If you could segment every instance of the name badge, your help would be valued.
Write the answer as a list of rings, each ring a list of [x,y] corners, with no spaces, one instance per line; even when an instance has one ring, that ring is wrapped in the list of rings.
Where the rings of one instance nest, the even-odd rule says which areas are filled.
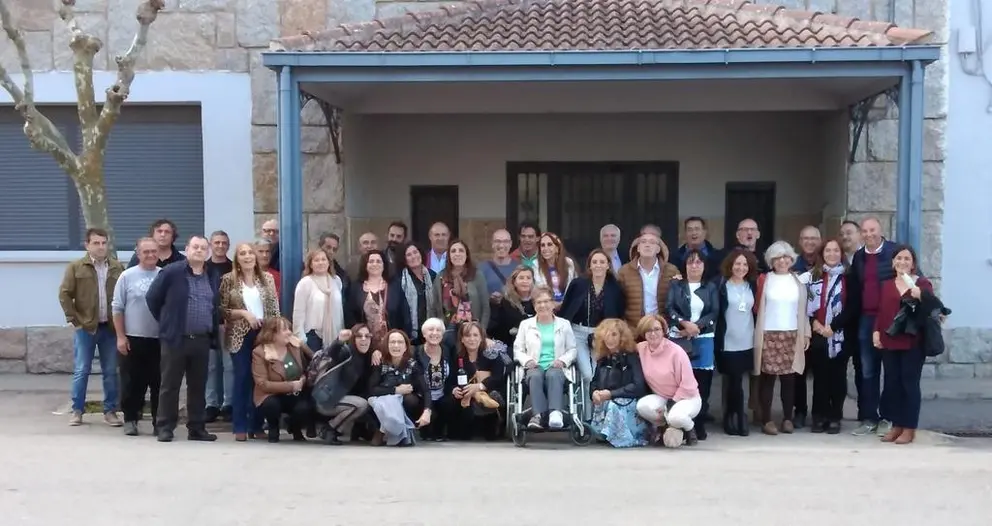
[[[746,303],[742,301],[738,305],[738,311],[741,312],[745,312],[747,311],[747,307]]]

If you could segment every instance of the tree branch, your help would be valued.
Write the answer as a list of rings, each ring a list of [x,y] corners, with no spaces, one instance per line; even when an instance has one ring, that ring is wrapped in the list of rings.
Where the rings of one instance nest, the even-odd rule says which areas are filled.
[[[70,32],[71,37],[69,45],[73,52],[74,58],[74,82],[77,94],[77,111],[83,132],[84,150],[86,144],[91,143],[98,116],[95,98],[93,80],[93,65],[95,55],[99,52],[103,45],[100,39],[82,30],[75,17],[74,7],[77,0],[62,0],[62,6],[59,10],[59,16],[66,24]]]
[[[128,97],[131,85],[135,76],[134,68],[138,56],[145,46],[150,25],[155,21],[159,12],[165,7],[164,0],[147,0],[137,7],[136,17],[139,23],[139,28],[135,35],[129,48],[124,55],[116,57],[118,72],[116,81],[106,91],[106,100],[101,111],[96,127],[94,146],[96,150],[102,152],[106,146],[111,128],[118,118],[122,104]]]

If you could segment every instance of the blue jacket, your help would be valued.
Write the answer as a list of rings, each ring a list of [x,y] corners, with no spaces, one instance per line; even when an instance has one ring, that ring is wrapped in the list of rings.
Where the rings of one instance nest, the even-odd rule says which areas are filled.
[[[159,323],[159,329],[160,339],[163,344],[176,348],[181,346],[183,338],[186,334],[186,320],[189,292],[187,277],[192,272],[187,261],[181,260],[170,264],[164,267],[151,284],[146,294],[146,303],[152,315]],[[220,319],[219,294],[214,293],[213,302],[214,306],[211,335],[215,349],[219,333],[218,327]]]

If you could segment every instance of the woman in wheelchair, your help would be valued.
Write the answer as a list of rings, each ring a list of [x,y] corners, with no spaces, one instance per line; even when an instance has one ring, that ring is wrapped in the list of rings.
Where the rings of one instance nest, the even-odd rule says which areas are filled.
[[[503,404],[503,398],[499,391],[505,383],[505,365],[499,352],[491,341],[487,341],[485,333],[477,321],[461,323],[457,335],[457,352],[453,374],[458,374],[458,370],[464,370],[465,385],[459,386],[457,378],[452,391],[453,404],[449,429],[449,436],[454,440],[470,440],[479,433],[487,440],[494,440],[500,423],[498,410]]]
[[[638,335],[646,341],[636,344],[646,384],[651,392],[637,401],[636,408],[638,414],[654,426],[660,437],[666,447],[676,448],[684,444],[694,446],[697,442],[694,426],[694,420],[700,411],[702,404],[698,386],[687,353],[679,345],[665,338],[668,328],[665,319],[659,315],[649,315],[642,318],[637,326]]]
[[[646,392],[645,382],[636,349],[633,335],[627,323],[620,319],[612,318],[604,320],[598,325],[594,334],[593,352],[596,368],[591,384],[591,395],[593,406],[591,428],[596,435],[615,447],[638,447],[648,445],[650,437],[650,426],[637,415],[636,403]]]
[[[546,286],[537,286],[532,295],[536,316],[521,321],[513,346],[514,359],[526,369],[525,380],[529,390],[533,415],[526,426],[531,430],[543,430],[542,415],[548,411],[548,427],[553,430],[561,430],[564,426],[565,390],[567,381],[565,371],[576,359],[576,343],[570,322],[554,315],[555,304],[553,292]]]

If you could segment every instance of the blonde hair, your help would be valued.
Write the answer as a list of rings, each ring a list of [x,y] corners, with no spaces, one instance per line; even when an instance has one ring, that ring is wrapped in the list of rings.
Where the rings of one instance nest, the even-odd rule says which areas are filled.
[[[330,257],[321,249],[315,249],[308,252],[305,258],[303,276],[308,276],[313,274],[313,261],[317,256],[322,255],[327,259],[329,264],[328,273],[331,276],[335,276],[335,269]]]
[[[661,325],[663,333],[667,334],[668,328],[668,324],[666,320],[663,316],[656,314],[649,314],[641,318],[638,322],[636,328],[638,341],[646,341],[646,333],[650,332],[655,321],[659,322]]]
[[[634,336],[628,324],[623,320],[612,318],[602,321],[596,328],[594,333],[593,350],[593,360],[597,361],[610,354],[605,342],[606,336],[612,332],[616,332],[620,336],[619,347],[619,352],[636,352]]]
[[[534,293],[533,287],[534,275],[534,270],[528,266],[520,265],[515,268],[507,280],[503,291],[504,300],[521,312],[523,312],[524,308],[522,303],[522,299],[516,290],[515,285],[516,278],[521,274],[525,272],[530,273],[532,277],[532,286],[531,297]]]
[[[240,283],[244,281],[245,270],[241,265],[238,257],[238,253],[243,247],[247,247],[254,255],[255,245],[248,242],[239,242],[235,247],[234,252],[234,256],[232,263],[232,273],[236,283]],[[262,271],[256,254],[255,264],[252,270],[254,274],[254,278],[257,282],[264,283],[263,271]]]

